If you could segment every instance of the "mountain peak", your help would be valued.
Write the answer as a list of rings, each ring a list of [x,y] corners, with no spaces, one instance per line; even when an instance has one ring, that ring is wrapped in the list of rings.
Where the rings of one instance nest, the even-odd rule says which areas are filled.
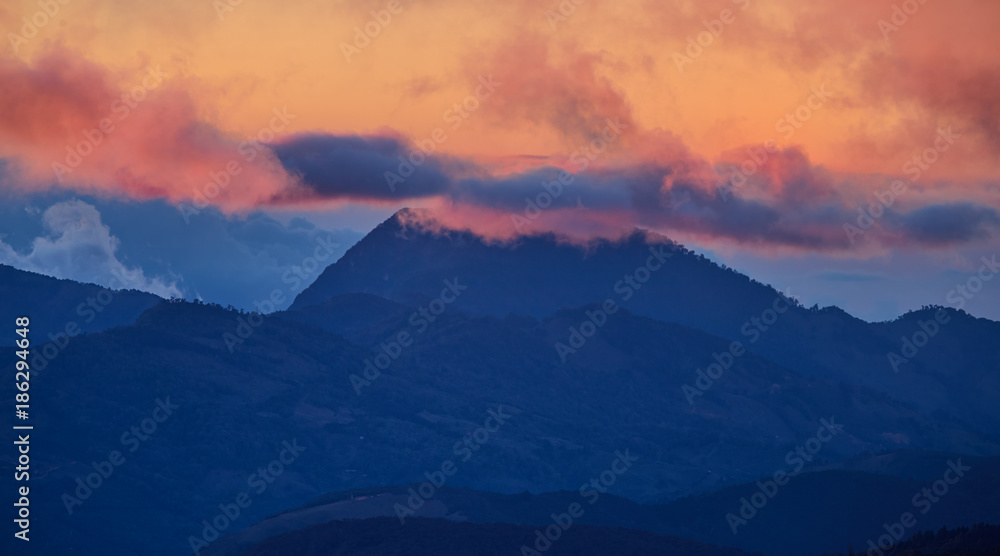
[[[368,293],[416,307],[431,301],[440,294],[446,280],[457,280],[466,287],[454,305],[466,312],[503,317],[511,312],[541,318],[561,309],[612,300],[642,315],[701,326],[717,332],[711,308],[718,308],[728,320],[737,319],[737,323],[753,313],[750,308],[769,306],[780,295],[777,291],[732,270],[720,266],[661,235],[638,229],[617,239],[597,238],[581,243],[550,233],[523,235],[508,241],[490,240],[467,230],[450,229],[437,223],[426,210],[402,209],[370,232],[296,298],[290,309],[297,310],[347,293]],[[535,284],[527,293],[518,290],[522,284]]]

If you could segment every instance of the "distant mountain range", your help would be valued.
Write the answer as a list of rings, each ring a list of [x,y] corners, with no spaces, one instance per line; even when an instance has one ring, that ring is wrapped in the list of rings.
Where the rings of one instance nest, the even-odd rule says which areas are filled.
[[[779,555],[816,554],[845,550],[850,542],[863,547],[866,537],[876,539],[885,532],[882,524],[897,519],[907,508],[919,515],[917,530],[936,530],[942,527],[971,524],[984,519],[1000,522],[1000,506],[981,495],[1000,486],[1000,459],[965,458],[962,463],[972,468],[966,480],[924,515],[911,506],[913,493],[939,477],[954,457],[946,454],[925,452],[898,452],[888,456],[859,458],[846,463],[851,468],[868,467],[883,459],[893,462],[882,470],[892,473],[933,462],[935,469],[926,476],[879,474],[842,469],[806,473],[791,483],[734,534],[724,516],[739,513],[740,498],[749,498],[758,488],[755,483],[734,486],[709,494],[687,497],[663,505],[643,505],[612,495],[603,495],[591,506],[576,492],[501,495],[465,489],[442,488],[418,510],[415,517],[482,524],[500,523],[544,527],[553,523],[552,514],[562,514],[573,502],[581,503],[586,512],[573,523],[586,526],[601,525],[735,547],[751,552]],[[397,512],[420,487],[416,484],[408,486],[361,489],[325,495],[297,509],[276,514],[245,530],[223,538],[205,552],[207,556],[230,556],[256,554],[252,548],[277,544],[278,539],[308,538],[329,522],[392,517],[398,530],[408,529],[414,517],[407,516],[401,525]],[[530,547],[534,530],[520,536]],[[817,511],[832,517],[817,520]],[[663,540],[662,550],[670,548]],[[507,541],[519,538],[512,534]]]
[[[645,556],[651,554],[675,554],[713,556],[740,556],[748,554],[738,550],[718,547],[684,539],[663,536],[641,531],[586,525],[578,525],[554,535],[555,541],[539,540],[536,527],[501,523],[462,523],[438,519],[415,518],[407,527],[401,527],[394,518],[373,518],[364,520],[330,522],[266,540],[243,551],[242,556],[274,556],[363,555],[370,556],[411,554],[425,554],[462,556],[475,555],[480,556],[521,554]]]
[[[735,555],[747,553],[667,536],[662,536],[630,529],[574,524],[548,545],[539,536],[539,528],[501,523],[470,523],[438,519],[414,518],[410,526],[402,527],[390,517],[331,521],[278,535],[248,546],[237,552],[243,556],[302,556],[322,554],[399,554],[399,547],[410,547],[423,553],[464,555],[471,554],[515,554],[618,555],[676,554]],[[981,523],[976,525],[922,531],[905,541],[896,544],[882,554],[958,556],[992,556],[1000,553],[1000,527]],[[517,539],[525,540],[519,552],[516,548]],[[535,551],[536,542],[539,547],[548,546],[551,550]]]
[[[920,521],[930,527],[1000,521],[995,500],[1000,452],[1000,409],[997,404],[1000,323],[932,307],[887,323],[865,323],[835,308],[806,309],[777,291],[660,238],[638,233],[618,241],[576,246],[547,235],[497,245],[460,231],[431,231],[413,226],[406,211],[379,226],[303,291],[288,311],[262,316],[199,303],[171,302],[135,292],[116,292],[84,333],[61,345],[32,379],[32,420],[39,431],[34,473],[42,553],[163,555],[190,552],[192,539],[242,492],[253,498],[204,553],[236,545],[249,554],[269,554],[288,546],[327,546],[331,553],[385,553],[413,543],[446,553],[440,538],[521,540],[580,495],[581,485],[610,476],[614,481],[559,551],[629,535],[635,551],[681,547],[678,553],[737,554],[711,545],[778,555],[817,554],[857,547],[909,508],[914,491],[940,478],[950,460],[961,458],[975,469]],[[0,290],[26,303],[2,308],[31,315],[35,352],[98,288],[0,267]],[[368,502],[344,504],[345,496],[401,496],[395,486],[419,483],[451,462],[455,473],[425,507],[433,513],[402,527]],[[780,472],[788,481],[735,535],[727,517]],[[126,460],[68,514],[66,500],[117,449]],[[939,324],[932,338],[895,371],[887,355],[932,321]],[[289,442],[302,448],[274,477],[260,471],[288,454]],[[260,522],[254,529],[304,537],[225,537]],[[173,408],[152,433],[132,430],[165,409]],[[300,520],[310,499],[327,521]],[[16,462],[0,455],[0,472],[12,472]],[[367,545],[342,543],[352,529]],[[4,380],[0,396],[14,396],[13,380]],[[636,459],[620,474],[621,453]],[[511,526],[484,529],[492,521]]]

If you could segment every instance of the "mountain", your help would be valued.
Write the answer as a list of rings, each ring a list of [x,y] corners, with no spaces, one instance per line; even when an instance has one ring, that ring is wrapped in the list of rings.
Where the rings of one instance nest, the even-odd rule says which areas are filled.
[[[993,435],[1000,435],[1000,372],[1000,348],[994,340],[1000,333],[1000,323],[974,318],[958,310],[935,308],[909,314],[889,323],[867,323],[833,307],[806,309],[774,289],[658,236],[638,231],[617,241],[595,240],[581,246],[550,235],[526,236],[507,243],[486,240],[471,233],[418,224],[415,212],[402,210],[373,230],[297,297],[290,309],[302,311],[340,295],[366,293],[415,306],[428,303],[441,294],[444,280],[455,280],[467,287],[452,308],[474,314],[500,316],[515,314],[542,318],[562,309],[610,300],[638,315],[700,329],[722,338],[741,341],[747,349],[802,374],[869,387],[926,411],[943,414]],[[935,331],[925,346],[907,354],[907,361],[894,366],[888,354],[902,354],[907,341],[922,332],[921,323]],[[585,345],[582,357],[589,356]]]
[[[355,521],[334,521],[266,540],[241,552],[241,556],[324,556],[363,554],[367,556],[397,555],[456,556],[477,555],[542,554],[534,546],[545,548],[544,553],[552,555],[611,556],[645,556],[651,554],[674,554],[680,556],[739,556],[747,554],[738,550],[721,548],[693,541],[626,529],[578,525],[551,535],[555,540],[536,541],[536,528],[504,524],[459,523],[438,519],[415,518],[408,527],[399,527],[395,519],[374,518]],[[526,547],[533,552],[520,552]]]
[[[314,526],[335,521],[346,521],[339,529],[348,538],[355,534],[350,529],[362,520],[391,516],[396,527],[384,526],[389,536],[400,533],[421,518],[485,524],[500,523],[544,527],[553,523],[552,515],[564,513],[575,502],[585,510],[573,523],[586,526],[605,526],[699,540],[703,542],[750,551],[789,556],[830,552],[850,544],[860,547],[885,533],[884,524],[897,522],[904,511],[915,513],[915,524],[903,530],[906,537],[918,531],[975,524],[983,520],[1000,522],[1000,506],[980,495],[1000,487],[1000,459],[964,458],[956,455],[909,452],[898,452],[877,457],[908,461],[935,461],[933,475],[923,480],[852,471],[821,471],[804,473],[783,486],[744,523],[735,522],[735,534],[728,517],[739,518],[743,499],[751,499],[760,489],[756,482],[735,486],[712,493],[680,499],[666,504],[640,504],[609,494],[584,498],[577,492],[527,493],[505,495],[444,486],[435,490],[434,495],[401,522],[397,515],[400,507],[412,507],[411,501],[422,485],[360,489],[325,495],[299,508],[278,513],[242,531],[223,537],[206,550],[206,556],[232,556],[253,552],[250,547],[274,545],[278,539],[290,544],[305,542]],[[957,459],[967,470],[959,483],[932,505],[929,498],[921,498],[915,508],[912,498],[924,487],[933,483]],[[831,518],[816,519],[817,511]]]
[[[12,328],[16,318],[26,316],[30,318],[29,328],[32,342],[39,345],[58,336],[61,344],[68,335],[97,332],[113,327],[131,323],[143,312],[162,300],[156,295],[135,290],[111,290],[92,284],[85,284],[69,280],[54,278],[0,264],[0,296],[4,301],[0,306],[0,322],[7,323]],[[15,337],[8,333],[0,341],[0,345],[13,346]]]
[[[970,526],[958,527],[953,529],[943,528],[933,531],[929,530],[919,532],[912,537],[896,545],[892,553],[905,556],[994,556],[1000,553],[1000,525],[980,523]]]
[[[304,307],[296,311],[283,313],[283,317],[295,321],[315,324],[332,333],[349,337],[355,334],[363,334],[369,330],[378,328],[379,323],[390,321],[397,324],[401,317],[410,315],[414,308],[375,295],[363,293],[351,293],[334,297],[317,304]]]
[[[303,450],[244,510],[236,529],[331,491],[417,481],[451,461],[460,469],[448,484],[498,492],[576,490],[613,466],[622,453],[635,460],[610,491],[641,501],[662,501],[770,476],[777,470],[811,469],[841,461],[866,450],[874,452],[907,444],[954,453],[999,455],[1000,447],[991,439],[946,418],[932,418],[872,390],[801,375],[749,352],[734,360],[724,377],[689,404],[682,387],[697,380],[696,370],[730,342],[700,331],[631,314],[623,309],[590,340],[591,354],[561,362],[552,341],[595,308],[567,309],[542,320],[443,313],[423,330],[394,304],[354,298],[390,309],[346,338],[312,323],[294,321],[295,312],[259,316],[196,303],[163,302],[143,313],[135,323],[76,338],[32,384],[32,418],[41,435],[33,482],[40,522],[54,529],[38,533],[51,551],[87,544],[79,539],[102,539],[93,550],[169,554],[188,548],[188,540],[240,493],[265,484],[252,479],[292,442]],[[67,507],[83,480],[102,468],[117,449],[126,459],[93,495]],[[391,364],[365,384],[356,381],[377,357],[393,352]],[[141,441],[133,428],[166,410],[171,414]],[[807,461],[792,452],[813,442],[822,447]],[[0,384],[0,396],[14,396],[12,380]],[[403,331],[412,337],[405,349],[393,346]],[[13,472],[14,460],[3,460],[0,472]]]
[[[842,550],[842,541],[892,516],[919,481],[932,480],[936,459],[874,453],[924,450],[964,457],[1000,457],[992,399],[995,324],[952,311],[928,345],[895,373],[885,359],[895,337],[939,314],[934,308],[887,323],[866,324],[836,309],[810,310],[784,300],[777,291],[645,233],[582,248],[545,236],[496,245],[460,232],[429,232],[403,223],[404,213],[380,226],[335,264],[286,311],[261,316],[197,302],[161,301],[116,326],[47,344],[33,324],[35,354],[56,349],[61,356],[31,370],[32,488],[38,550],[62,554],[174,554],[190,551],[192,539],[226,535],[332,492],[410,484],[452,467],[447,486],[503,494],[577,491],[599,479],[627,517],[626,504],[662,506],[660,517],[589,523],[763,551],[782,556],[800,549]],[[757,482],[778,472],[799,474],[733,542],[725,517]],[[22,274],[6,272],[33,317],[53,308],[50,278],[19,285]],[[992,520],[980,505],[992,483],[969,481],[976,489],[962,507],[938,506],[961,519]],[[847,512],[865,503],[874,511],[840,523],[816,515],[814,498]],[[649,280],[627,300],[614,289],[625,272],[643,278],[636,265],[649,269]],[[490,520],[522,520],[548,512],[522,506],[523,515],[499,509]],[[13,473],[18,462],[11,451],[0,457],[0,473]],[[13,376],[0,382],[0,397],[15,397]],[[809,533],[777,535],[785,522]],[[891,507],[868,501],[866,492],[878,493]],[[238,499],[248,503],[231,519],[226,516]],[[69,283],[66,291],[86,293],[91,286]],[[14,348],[0,348],[0,357],[15,360]],[[16,440],[9,429],[0,442]],[[753,325],[757,337],[740,330]]]

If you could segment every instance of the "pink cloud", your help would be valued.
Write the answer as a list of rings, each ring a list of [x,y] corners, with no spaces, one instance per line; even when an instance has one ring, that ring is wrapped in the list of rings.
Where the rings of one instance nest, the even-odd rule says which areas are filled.
[[[30,64],[14,59],[0,57],[0,105],[16,108],[0,112],[0,154],[13,160],[17,177],[10,181],[23,190],[32,191],[64,186],[85,192],[142,199],[160,198],[175,202],[201,198],[229,210],[241,210],[263,204],[296,185],[268,149],[247,147],[240,153],[240,141],[201,121],[193,99],[156,66],[119,86],[108,71],[62,50],[54,50]],[[253,161],[248,160],[250,151],[255,153]]]

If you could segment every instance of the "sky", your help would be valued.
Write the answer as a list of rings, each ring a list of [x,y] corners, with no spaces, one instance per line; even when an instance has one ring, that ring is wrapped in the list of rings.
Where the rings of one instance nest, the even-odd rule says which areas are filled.
[[[788,0],[635,1],[599,2],[595,0],[262,2],[251,0],[160,1],[12,0],[0,9],[0,201],[0,262],[62,277],[99,282],[124,271],[141,290],[245,306],[283,284],[279,276],[303,260],[318,237],[336,235],[345,247],[401,207],[423,207],[439,223],[504,241],[526,233],[554,231],[581,242],[594,237],[616,237],[637,227],[658,231],[720,262],[796,295],[806,304],[837,305],[866,320],[887,320],[926,304],[940,304],[1000,251],[1000,140],[999,3],[987,0],[851,0],[807,3]],[[985,285],[963,308],[973,314],[1000,320],[1000,280]]]

